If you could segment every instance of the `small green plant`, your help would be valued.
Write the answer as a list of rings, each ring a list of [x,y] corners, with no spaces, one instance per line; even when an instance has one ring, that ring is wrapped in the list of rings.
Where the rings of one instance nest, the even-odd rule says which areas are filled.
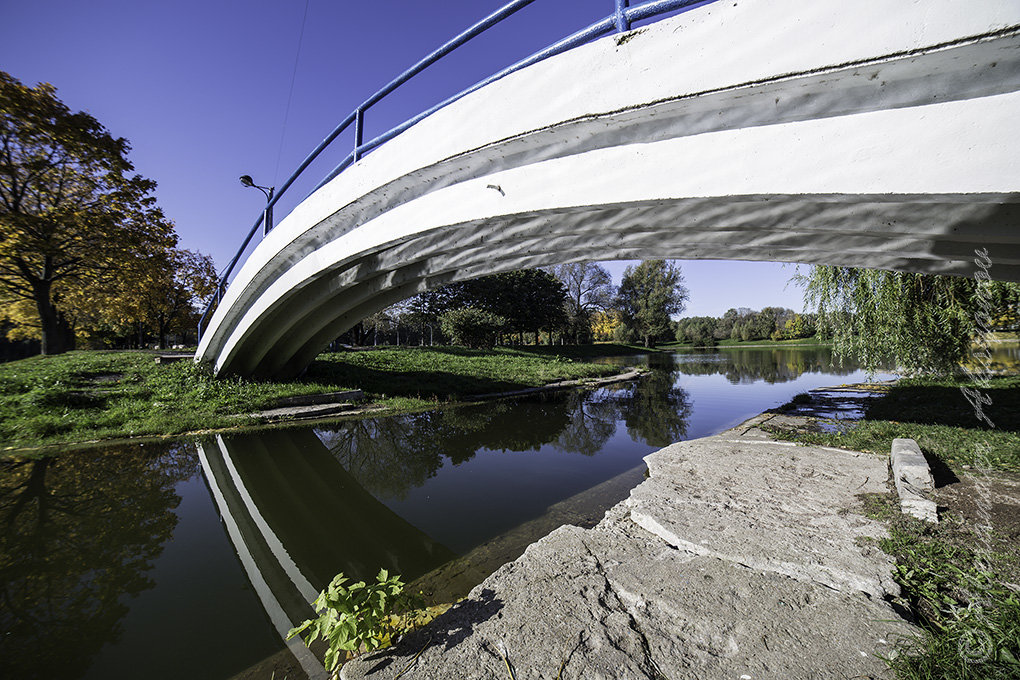
[[[374,584],[358,581],[348,586],[349,579],[342,573],[337,574],[327,588],[323,590],[312,604],[319,617],[305,621],[288,632],[287,640],[306,632],[305,643],[308,647],[317,639],[325,640],[327,647],[324,662],[326,668],[334,677],[345,662],[358,653],[386,646],[392,643],[393,638],[403,630],[397,611],[408,600],[403,594],[404,584],[398,575],[390,576],[385,569],[381,569]]]

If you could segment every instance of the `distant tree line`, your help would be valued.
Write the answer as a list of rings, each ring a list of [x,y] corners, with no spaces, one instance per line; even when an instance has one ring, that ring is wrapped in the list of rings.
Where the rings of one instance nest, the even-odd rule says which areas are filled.
[[[547,271],[533,270],[496,275],[428,292],[365,320],[343,340],[357,344],[394,342],[429,344],[443,342],[473,346],[525,343],[582,343],[608,341],[653,344],[672,340],[707,348],[727,339],[748,342],[790,340],[813,337],[832,339],[836,356],[852,357],[870,371],[893,367],[908,373],[945,373],[953,371],[973,352],[973,341],[992,331],[1015,333],[1020,329],[1020,284],[991,281],[986,271],[973,278],[816,266],[796,279],[805,289],[805,304],[818,313],[799,313],[785,307],[731,308],[721,317],[689,317],[672,320],[685,309],[688,294],[680,268],[668,260],[648,260],[626,270],[620,288],[615,290],[605,269],[593,263],[560,265]]]
[[[677,340],[682,343],[708,347],[716,345],[718,341],[729,339],[743,341],[766,340],[778,341],[812,337],[817,334],[817,315],[796,313],[792,309],[776,307],[766,307],[760,311],[742,307],[729,309],[722,317],[689,317],[680,319],[675,325]]]
[[[474,347],[501,344],[523,344],[530,339],[538,343],[543,335],[562,334],[567,322],[565,305],[566,289],[553,274],[539,269],[528,269],[502,273],[456,283],[422,293],[366,318],[338,339],[338,342],[358,345],[405,344],[431,345],[450,341]]]
[[[337,340],[337,344],[369,345],[450,343],[475,347],[530,344],[582,344],[600,340],[642,342],[648,345],[673,339],[671,316],[683,310],[688,295],[679,266],[671,262],[653,259],[626,270],[619,291],[612,284],[610,274],[597,263],[570,263],[546,269],[517,270],[452,284],[422,293],[365,319]]]
[[[721,317],[689,317],[672,320],[685,310],[688,294],[680,268],[672,261],[650,260],[626,269],[619,289],[613,287],[607,270],[595,263],[573,263],[542,270],[519,270],[459,283],[421,294],[368,318],[337,341],[354,344],[429,344],[450,343],[477,347],[531,343],[570,344],[611,341],[650,345],[673,341],[709,348],[726,339],[751,342],[789,340],[816,337],[832,340],[836,356],[852,357],[870,371],[894,367],[909,373],[944,373],[953,371],[972,353],[974,340],[991,331],[1015,333],[1020,329],[1020,284],[996,282],[980,276],[973,278],[816,266],[796,280],[805,287],[805,304],[818,313],[799,313],[785,307],[731,308]]]
[[[680,268],[668,260],[648,260],[626,269],[618,290],[613,286],[608,272],[596,263],[573,263],[550,268],[513,271],[451,284],[422,294],[363,320],[337,341],[357,345],[418,345],[449,344],[479,347],[528,344],[583,344],[595,342],[641,343],[646,346],[675,341],[700,347],[712,347],[725,339],[744,342],[777,341],[817,336],[831,340],[836,356],[852,357],[872,371],[894,366],[911,373],[946,373],[954,370],[970,355],[975,338],[988,331],[1016,332],[1020,327],[1020,284],[973,278],[816,266],[797,280],[806,288],[805,302],[818,313],[799,313],[783,307],[732,308],[720,317],[702,316],[673,319],[684,311],[688,295]]]
[[[513,271],[452,284],[418,295],[367,318],[339,339],[337,343],[358,345],[399,344],[425,345],[450,343],[476,347],[528,344],[585,344],[601,340],[650,345],[676,341],[707,347],[727,338],[746,341],[794,339],[814,336],[817,332],[816,314],[799,314],[788,308],[767,307],[759,311],[746,308],[729,309],[722,317],[691,317],[672,320],[684,310],[689,296],[680,267],[673,261],[649,260],[627,268],[618,289],[612,285],[610,274],[597,263],[571,263],[542,270],[536,269]]]

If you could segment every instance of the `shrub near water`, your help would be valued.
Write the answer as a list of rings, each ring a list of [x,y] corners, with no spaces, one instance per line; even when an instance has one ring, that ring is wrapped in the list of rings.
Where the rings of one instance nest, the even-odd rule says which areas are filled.
[[[427,623],[449,607],[445,605],[424,608],[420,598],[404,591],[405,585],[399,575],[390,576],[387,570],[381,568],[374,582],[360,581],[353,583],[342,573],[338,573],[312,604],[318,616],[305,621],[288,632],[287,641],[303,634],[303,640],[308,647],[319,638],[328,645],[324,660],[325,669],[335,678],[344,662],[360,653],[392,645],[398,636]]]
[[[288,632],[287,640],[307,632],[303,642],[308,646],[320,638],[328,644],[323,665],[333,676],[344,662],[359,651],[370,651],[384,645],[395,632],[392,627],[392,615],[405,585],[398,575],[390,576],[384,568],[377,576],[375,583],[367,584],[363,580],[347,585],[349,580],[340,572],[312,604],[319,617],[305,621]]]
[[[483,310],[472,307],[466,307],[447,311],[439,318],[443,332],[452,339],[454,344],[474,348],[494,346],[498,333],[506,326],[506,320],[502,317]]]

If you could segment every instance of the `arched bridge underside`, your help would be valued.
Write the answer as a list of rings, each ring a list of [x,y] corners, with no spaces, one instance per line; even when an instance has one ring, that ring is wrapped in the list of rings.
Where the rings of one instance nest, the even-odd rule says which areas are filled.
[[[1020,281],[1020,5],[1012,0],[969,3],[952,0],[865,0],[855,3],[742,0],[715,3],[640,29],[605,38],[512,74],[442,109],[363,159],[305,200],[260,243],[232,283],[202,340],[196,359],[213,362],[218,373],[285,377],[300,372],[327,343],[363,318],[403,298],[450,282],[502,271],[574,261],[657,258],[758,260],[862,266],[895,270],[972,275],[976,249],[987,250],[993,279]]]

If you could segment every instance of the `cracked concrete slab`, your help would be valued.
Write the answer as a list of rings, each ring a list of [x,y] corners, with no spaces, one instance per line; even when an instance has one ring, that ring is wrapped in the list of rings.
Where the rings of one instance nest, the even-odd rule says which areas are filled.
[[[646,457],[652,477],[634,490],[627,502],[632,521],[675,547],[695,555],[710,555],[757,570],[773,572],[848,592],[862,591],[877,599],[900,593],[891,577],[892,561],[859,539],[881,537],[885,531],[878,522],[840,510],[854,506],[856,494],[886,492],[887,462],[881,457],[860,453],[796,446],[753,438],[749,440],[723,435],[674,444]]]
[[[443,616],[390,649],[360,657],[343,667],[341,678],[508,678],[507,663],[517,678],[752,678],[884,677],[892,642],[913,633],[883,598],[896,592],[888,558],[865,538],[882,536],[882,527],[854,512],[857,493],[886,489],[885,459],[816,447],[796,447],[769,441],[750,422],[721,435],[674,445],[647,457],[651,476],[632,491],[630,499],[613,507],[593,529],[563,526],[527,548],[519,559],[500,568]],[[656,532],[643,528],[654,520]]]
[[[759,571],[718,558],[659,548],[643,541],[642,530],[622,519],[602,526],[590,533],[597,535],[603,531],[631,536],[625,541],[596,541],[603,549],[601,559],[607,579],[646,638],[650,652],[664,678],[810,678],[846,673],[846,677],[881,676],[885,666],[876,656],[890,653],[889,643],[908,629],[897,622],[885,603],[770,572]]]

